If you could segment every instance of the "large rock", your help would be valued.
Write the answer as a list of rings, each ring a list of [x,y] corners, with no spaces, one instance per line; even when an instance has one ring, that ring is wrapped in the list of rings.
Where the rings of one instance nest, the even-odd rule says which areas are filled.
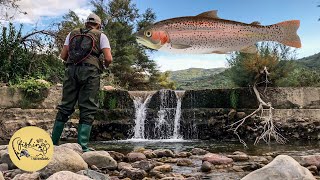
[[[86,163],[90,166],[94,165],[99,168],[116,169],[117,167],[117,162],[112,158],[108,152],[104,151],[90,151],[82,154],[82,157]]]
[[[118,170],[122,171],[120,170],[127,168],[132,168],[132,165],[128,163],[123,162],[119,162],[121,163],[118,163],[118,168],[117,166]]]
[[[255,179],[264,180],[277,180],[292,179],[315,180],[315,179],[311,173],[307,168],[303,167],[296,161],[291,157],[286,155],[279,155],[271,162],[262,168],[252,172],[243,178],[242,180],[257,180]]]
[[[94,180],[86,176],[77,174],[69,171],[62,171],[58,172],[50,176],[47,180]]]
[[[168,149],[159,149],[152,152],[154,153],[158,156],[157,157],[161,158],[162,157],[174,157],[174,153],[170,150]]]
[[[146,149],[148,150],[145,150],[142,152],[148,159],[157,158],[157,156],[152,150]]]
[[[3,163],[1,164],[0,165],[0,171],[7,171],[9,169],[8,164],[4,163]]]
[[[127,158],[129,162],[134,162],[144,160],[146,159],[146,157],[143,153],[135,152],[130,152],[132,153],[128,153]]]
[[[121,153],[114,151],[107,151],[114,160],[119,161],[124,161],[125,157],[125,155]]]
[[[17,167],[12,161],[9,155],[8,150],[4,150],[0,153],[2,153],[0,160],[0,164],[4,163],[8,165],[9,170],[14,169],[18,168]]]
[[[25,173],[16,175],[12,180],[40,180],[40,173],[36,172],[32,173]]]
[[[136,180],[140,180],[147,176],[147,173],[143,170],[142,170],[135,168],[125,168],[121,170],[120,175],[120,176],[124,177],[128,177],[128,178]]]
[[[212,164],[210,162],[206,161],[205,160],[202,164],[201,169],[201,171],[206,172],[208,172],[212,170]]]
[[[172,172],[173,169],[171,165],[167,164],[165,164],[163,165],[154,167],[153,169],[154,171],[163,172]]]
[[[54,149],[54,153],[53,157],[51,161],[45,168],[40,171],[42,177],[46,177],[50,176],[55,173],[60,171],[64,171],[79,172],[77,171],[88,169],[88,165],[87,164],[78,153],[71,149],[65,147],[55,146]]]
[[[209,153],[209,151],[199,148],[195,148],[191,150],[191,153],[194,155],[204,155],[208,153]]]
[[[104,174],[91,170],[87,169],[89,170],[83,170],[76,173],[82,175],[83,175],[93,179],[96,180],[108,180],[110,179],[108,175]]]
[[[207,161],[214,165],[224,165],[233,163],[233,160],[232,159],[222,155],[211,153],[209,153],[205,155],[202,160],[205,161]]]
[[[136,162],[132,164],[132,167],[141,169],[145,171],[149,171],[155,167],[155,166],[152,162],[145,160],[137,162]]]
[[[320,155],[308,155],[306,156],[301,156],[298,160],[298,161],[301,165],[306,167],[309,166],[316,166],[319,170],[320,168]]]
[[[5,180],[1,171],[0,172],[0,180]]]
[[[81,155],[83,153],[82,150],[81,146],[77,143],[66,143],[59,146],[61,147],[65,147],[73,150],[79,154]]]
[[[231,155],[226,156],[230,158],[231,158],[235,161],[245,161],[249,160],[249,156],[243,152],[237,151],[235,152]]]
[[[178,159],[177,164],[179,166],[189,166],[193,165],[193,162],[189,159],[185,158],[181,158],[183,159]]]

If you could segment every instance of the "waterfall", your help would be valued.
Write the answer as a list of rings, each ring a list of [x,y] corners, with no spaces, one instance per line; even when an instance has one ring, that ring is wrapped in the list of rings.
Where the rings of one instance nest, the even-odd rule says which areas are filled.
[[[141,93],[137,95],[137,93],[133,92],[130,94],[133,95],[133,99],[135,108],[135,121],[134,134],[133,139],[145,139],[145,123],[147,112],[147,106],[150,101],[152,94]]]
[[[135,108],[135,120],[134,135],[132,139],[182,139],[180,132],[181,105],[182,98],[184,94],[184,91],[177,91],[177,92],[170,90],[161,90],[156,93],[138,92],[129,92],[133,97],[134,104]],[[147,109],[150,102],[151,109]],[[152,96],[157,95],[154,97]]]

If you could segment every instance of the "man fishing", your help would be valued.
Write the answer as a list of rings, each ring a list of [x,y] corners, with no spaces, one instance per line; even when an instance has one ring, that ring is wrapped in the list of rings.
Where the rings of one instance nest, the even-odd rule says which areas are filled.
[[[69,119],[74,110],[74,107],[78,101],[80,113],[80,118],[78,128],[78,142],[81,146],[84,152],[91,150],[87,147],[89,140],[93,121],[98,108],[98,94],[100,87],[100,75],[104,68],[108,67],[112,60],[111,49],[107,36],[100,31],[101,27],[101,19],[96,14],[92,13],[86,18],[85,28],[77,28],[70,32],[66,38],[63,49],[62,50],[60,56],[66,63],[65,78],[64,76],[62,99],[58,109],[53,129],[52,136],[53,144],[58,145],[65,124]],[[98,59],[102,53],[104,56],[103,63]]]

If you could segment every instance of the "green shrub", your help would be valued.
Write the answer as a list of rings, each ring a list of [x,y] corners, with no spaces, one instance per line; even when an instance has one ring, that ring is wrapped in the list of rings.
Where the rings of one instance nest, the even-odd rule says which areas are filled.
[[[44,80],[40,79],[29,78],[29,79],[24,80],[17,85],[18,88],[21,89],[24,94],[24,98],[28,100],[30,100],[34,102],[39,101],[46,97],[48,92],[47,93],[49,86],[50,88],[50,83]]]

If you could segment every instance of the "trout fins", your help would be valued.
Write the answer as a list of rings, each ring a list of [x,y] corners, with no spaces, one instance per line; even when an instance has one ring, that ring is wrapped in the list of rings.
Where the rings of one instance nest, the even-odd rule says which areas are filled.
[[[281,22],[277,24],[276,25],[281,27],[285,35],[285,37],[281,40],[279,42],[285,45],[293,47],[300,48],[301,47],[301,43],[300,38],[297,34],[297,31],[300,25],[300,21],[298,20],[290,20],[292,21],[287,21]]]

